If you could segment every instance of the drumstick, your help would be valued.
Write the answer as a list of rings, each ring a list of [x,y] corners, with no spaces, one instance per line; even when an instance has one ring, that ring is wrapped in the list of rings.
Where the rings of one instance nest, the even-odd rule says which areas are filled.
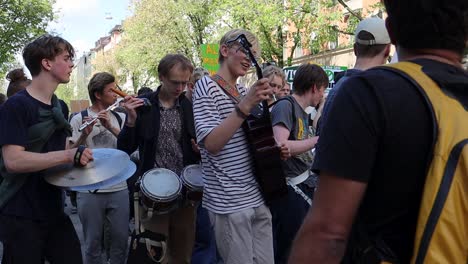
[[[111,87],[111,89],[110,87],[111,91],[122,97],[126,97],[127,95],[126,93],[121,90],[117,89],[118,88]]]
[[[125,92],[119,89],[112,87],[111,86],[111,91],[124,98],[127,96],[128,96]],[[144,105],[146,106],[150,106],[151,105],[150,101],[146,98],[139,98],[142,99],[144,101]]]

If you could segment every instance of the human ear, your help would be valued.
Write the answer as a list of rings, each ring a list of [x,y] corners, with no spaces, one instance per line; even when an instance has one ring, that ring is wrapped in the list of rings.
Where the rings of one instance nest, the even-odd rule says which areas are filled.
[[[50,60],[44,58],[44,59],[41,60],[41,64],[44,69],[48,71],[52,68],[51,67]]]

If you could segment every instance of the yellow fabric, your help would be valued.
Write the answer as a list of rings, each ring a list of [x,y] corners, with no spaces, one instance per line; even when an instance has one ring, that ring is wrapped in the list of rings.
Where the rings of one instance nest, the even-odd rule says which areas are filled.
[[[433,80],[423,73],[420,65],[408,62],[387,65],[404,72],[419,84],[428,98],[432,106],[436,121],[438,134],[432,162],[428,171],[420,210],[417,225],[413,255],[411,263],[416,263],[416,257],[421,244],[421,239],[440,186],[449,156],[454,146],[463,140],[468,139],[468,113],[458,101],[446,95]],[[465,145],[461,153],[444,207],[438,220],[425,257],[423,263],[459,263],[464,264],[468,263],[468,145]]]

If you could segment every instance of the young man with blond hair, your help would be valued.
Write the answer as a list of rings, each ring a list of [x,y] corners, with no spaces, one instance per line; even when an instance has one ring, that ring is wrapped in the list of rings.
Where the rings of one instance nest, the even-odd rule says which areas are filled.
[[[273,92],[267,78],[259,79],[248,91],[244,85],[237,83],[238,78],[247,74],[252,65],[247,50],[236,40],[243,33],[252,45],[252,54],[258,57],[260,53],[258,39],[251,33],[240,28],[227,32],[220,41],[219,57],[220,69],[214,77],[205,76],[197,82],[193,97],[195,125],[202,159],[204,183],[203,206],[208,209],[211,223],[214,229],[218,252],[222,261],[228,264],[262,263],[269,264],[273,263],[273,251],[271,215],[269,209],[265,203],[254,175],[253,161],[246,135],[241,126],[254,106],[258,104],[263,100],[268,100]],[[243,97],[238,104],[227,94],[228,90]]]

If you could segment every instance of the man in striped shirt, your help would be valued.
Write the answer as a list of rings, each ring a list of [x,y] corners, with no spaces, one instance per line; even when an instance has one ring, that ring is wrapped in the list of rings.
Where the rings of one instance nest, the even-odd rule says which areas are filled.
[[[236,29],[228,32],[223,36],[220,42],[219,57],[220,68],[216,75],[212,77],[206,76],[196,83],[193,99],[195,126],[203,163],[204,185],[203,206],[208,209],[211,223],[214,228],[218,251],[223,262],[228,264],[235,263],[261,263],[270,264],[274,262],[273,256],[272,228],[270,211],[264,202],[254,175],[252,158],[246,136],[241,126],[253,107],[271,96],[273,91],[266,78],[259,80],[248,90],[242,85],[237,84],[238,77],[245,75],[252,65],[246,50],[235,40],[240,34],[244,34],[252,45],[252,53],[256,56],[260,55],[258,40],[253,34],[244,30]],[[243,96],[238,104],[227,93]]]

